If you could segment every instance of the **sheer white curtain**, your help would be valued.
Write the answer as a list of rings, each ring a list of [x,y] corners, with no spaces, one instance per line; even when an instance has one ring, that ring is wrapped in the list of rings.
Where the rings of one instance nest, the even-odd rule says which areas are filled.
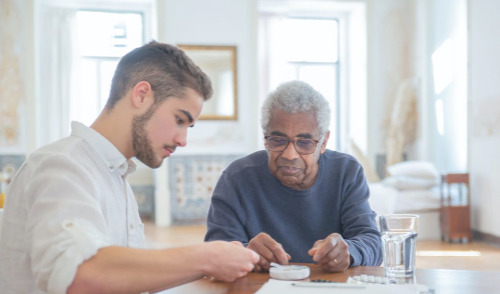
[[[74,42],[75,30],[75,18],[76,10],[71,8],[48,6],[42,4],[39,8],[37,33],[38,53],[38,70],[37,75],[38,95],[37,100],[38,118],[37,145],[40,146],[54,141],[68,135],[70,131],[69,113],[70,109],[69,103],[75,78],[74,74],[76,62],[76,55]]]

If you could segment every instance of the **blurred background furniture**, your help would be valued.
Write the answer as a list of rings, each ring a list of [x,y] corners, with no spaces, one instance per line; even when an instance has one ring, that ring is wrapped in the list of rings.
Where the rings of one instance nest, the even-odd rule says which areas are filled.
[[[373,182],[369,181],[370,195],[369,200],[371,208],[379,215],[396,213],[401,214],[416,214],[420,216],[419,222],[418,237],[419,240],[440,240],[441,235],[440,228],[440,181],[441,175],[433,163],[426,161],[405,161],[386,167],[389,175],[377,182]]]
[[[469,178],[469,173],[450,173],[441,175],[440,194],[440,198],[441,206],[440,210],[441,236],[441,240],[448,242],[458,241],[467,242],[471,241],[470,210],[470,201]]]

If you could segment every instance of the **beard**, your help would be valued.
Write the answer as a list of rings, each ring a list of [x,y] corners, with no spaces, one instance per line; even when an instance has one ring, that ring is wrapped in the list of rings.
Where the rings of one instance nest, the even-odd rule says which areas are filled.
[[[151,145],[151,142],[146,133],[145,126],[151,116],[151,113],[147,113],[139,117],[134,118],[132,128],[132,140],[133,150],[136,158],[147,166],[151,168],[157,168],[162,164],[162,159],[157,158],[155,154]]]

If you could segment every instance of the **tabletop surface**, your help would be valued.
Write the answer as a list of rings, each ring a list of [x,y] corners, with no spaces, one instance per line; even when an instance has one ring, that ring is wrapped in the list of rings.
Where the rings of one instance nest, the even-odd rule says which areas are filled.
[[[475,293],[500,293],[500,272],[459,270],[437,269],[416,269],[416,274],[414,278],[407,281],[411,283],[425,284],[436,293],[443,294],[449,293],[458,294],[462,293],[466,294]],[[269,278],[269,273],[250,273],[245,277],[241,278],[231,283],[210,280],[206,278],[161,292],[162,293],[236,293],[240,294],[253,293],[257,292]],[[339,282],[346,282],[349,277],[358,276],[363,274],[384,277],[384,269],[381,267],[376,267],[362,266],[351,268],[344,272],[338,273],[329,273],[325,272],[318,266],[314,264],[303,264],[310,267],[311,271],[310,278],[303,281],[318,279],[329,280]]]

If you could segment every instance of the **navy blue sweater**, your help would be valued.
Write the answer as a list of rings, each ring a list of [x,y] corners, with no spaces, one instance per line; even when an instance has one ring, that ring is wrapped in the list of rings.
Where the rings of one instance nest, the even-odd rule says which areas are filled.
[[[291,262],[312,263],[312,258],[307,252],[317,240],[323,239],[333,232],[341,234],[347,243],[353,260],[352,266],[362,265],[377,266],[383,261],[380,235],[375,220],[376,213],[371,210],[368,202],[369,190],[362,167],[352,156],[327,149],[319,158],[319,171],[315,183],[309,189],[300,191],[285,186],[269,172],[267,151],[262,150],[235,161],[224,171],[215,188],[208,215],[205,241],[216,240],[239,241],[246,244],[259,233],[265,232],[282,245],[285,251],[291,255]]]

